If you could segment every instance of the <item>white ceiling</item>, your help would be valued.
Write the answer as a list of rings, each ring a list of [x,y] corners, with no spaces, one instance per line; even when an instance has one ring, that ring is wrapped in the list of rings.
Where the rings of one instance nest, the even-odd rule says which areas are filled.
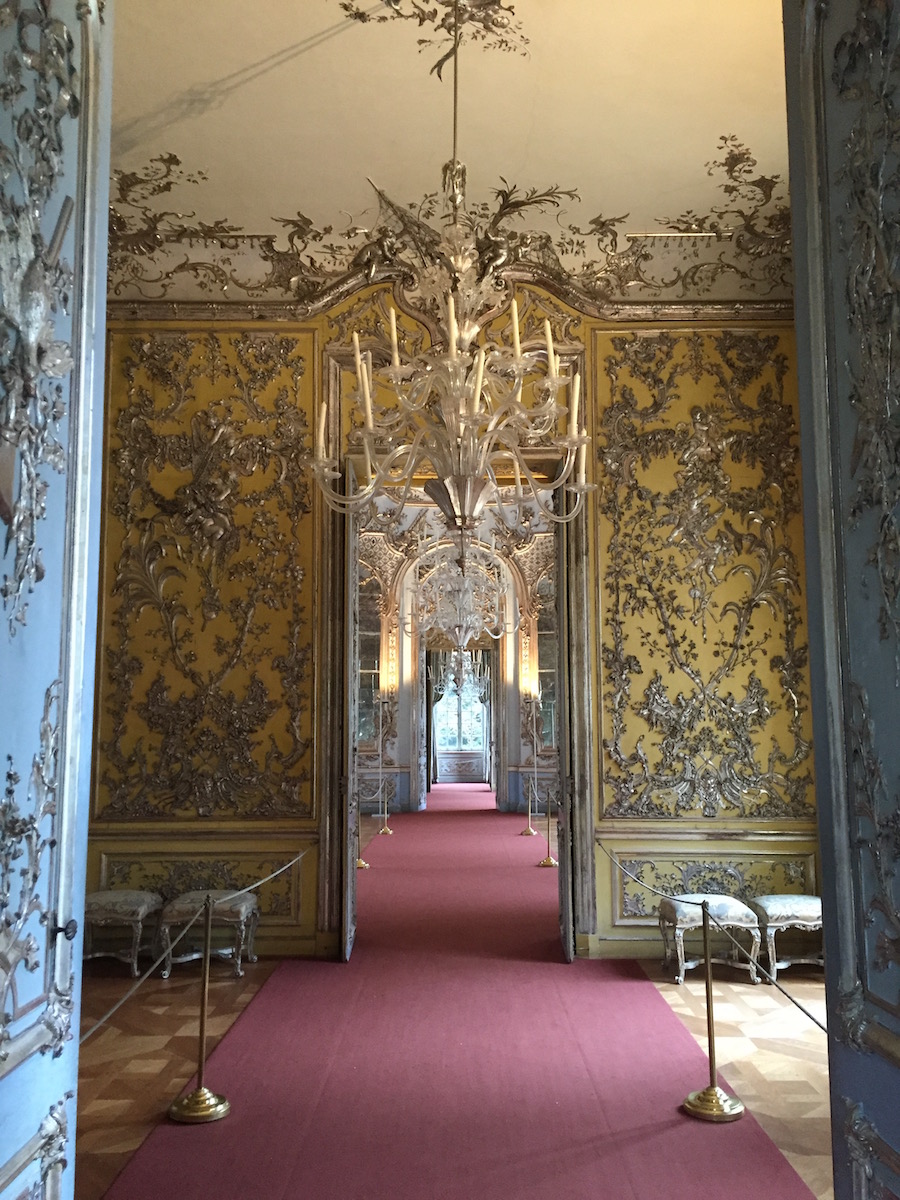
[[[445,67],[443,83],[430,71],[447,42],[419,48],[417,40],[435,36],[434,22],[398,19],[385,2],[362,6],[383,22],[352,20],[336,0],[121,0],[115,11],[113,167],[136,171],[158,154],[175,153],[188,171],[204,171],[209,178],[153,200],[158,207],[231,223],[250,233],[274,231],[273,218],[303,214],[338,230],[374,222],[377,210],[367,176],[402,204],[439,189],[441,165],[451,157],[452,67]],[[505,15],[513,25],[510,50],[464,40],[460,53],[459,156],[469,167],[469,203],[487,199],[501,177],[524,188],[576,188],[581,198],[559,219],[585,226],[593,217],[629,215],[622,232],[646,232],[690,209],[703,214],[722,201],[721,179],[706,173],[722,135],[734,135],[752,151],[761,173],[788,177],[780,0],[515,0],[504,8],[494,0],[463,0],[462,13]],[[401,12],[446,15],[451,0],[392,0]]]

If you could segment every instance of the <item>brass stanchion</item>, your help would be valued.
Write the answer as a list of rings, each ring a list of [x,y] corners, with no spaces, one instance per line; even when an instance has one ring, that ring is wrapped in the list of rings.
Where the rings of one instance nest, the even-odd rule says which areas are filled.
[[[526,828],[521,831],[521,836],[537,836],[538,831],[532,827],[532,796],[534,789],[533,787],[530,789],[526,789],[527,793],[527,821]]]
[[[547,792],[547,857],[540,860],[539,866],[560,866],[555,857],[554,859],[550,849],[551,828],[550,827],[550,792]]]
[[[730,1122],[742,1117],[744,1110],[744,1104],[735,1097],[730,1096],[717,1085],[712,979],[712,966],[710,950],[709,911],[708,901],[703,901],[702,906],[704,951],[706,972],[706,993],[708,1040],[708,1054],[710,1073],[709,1087],[689,1094],[683,1105],[686,1112],[693,1117],[712,1122]]]
[[[357,852],[356,865],[357,869],[369,869],[370,865],[362,856],[361,851],[361,813],[357,811]]]
[[[540,692],[534,696],[533,729],[534,786],[535,801],[537,801],[538,754],[538,712],[540,705]],[[553,856],[551,850],[551,822],[550,791],[548,787],[547,796],[547,856],[537,864],[541,867],[558,867],[558,862]]]
[[[554,867],[558,866],[558,861],[553,856],[551,850],[551,815],[550,794],[548,788],[547,799],[547,856],[538,865],[542,867]]]
[[[190,1093],[177,1099],[169,1106],[168,1114],[171,1119],[184,1123],[206,1123],[221,1119],[230,1113],[230,1103],[222,1096],[214,1093],[204,1086],[203,1080],[205,1064],[207,1015],[213,902],[207,894],[205,905],[204,948],[202,970],[197,1087]]]

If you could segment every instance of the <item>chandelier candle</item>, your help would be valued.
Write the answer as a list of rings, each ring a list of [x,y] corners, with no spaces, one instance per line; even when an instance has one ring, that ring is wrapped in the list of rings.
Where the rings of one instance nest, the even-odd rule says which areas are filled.
[[[516,363],[520,362],[522,358],[519,331],[519,321],[517,300],[514,297],[511,302],[511,321],[514,359]]]

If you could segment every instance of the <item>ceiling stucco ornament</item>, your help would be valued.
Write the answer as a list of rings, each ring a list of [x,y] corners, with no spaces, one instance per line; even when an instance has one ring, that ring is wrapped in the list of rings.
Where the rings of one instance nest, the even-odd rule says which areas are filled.
[[[440,76],[443,67],[453,55],[454,29],[454,0],[439,0],[428,7],[414,0],[387,0],[364,9],[356,0],[340,0],[340,6],[349,20],[365,23],[383,23],[400,20],[414,22],[422,32],[418,40],[421,52],[439,50],[440,56],[430,70]],[[521,22],[517,19],[514,6],[497,0],[464,0],[459,6],[460,41],[482,42],[486,48],[521,54],[525,53],[528,43]]]
[[[628,213],[610,217],[600,213],[579,224],[565,206],[578,204],[578,191],[555,184],[524,188],[501,179],[488,200],[468,205],[477,225],[482,263],[508,282],[530,283],[545,288],[581,312],[602,316],[624,302],[781,301],[791,298],[790,211],[782,176],[761,171],[755,155],[735,135],[721,137],[716,157],[705,165],[706,174],[717,181],[723,200],[702,214],[693,210],[657,218],[658,232],[627,233]],[[270,231],[249,231],[223,217],[208,222],[165,207],[165,196],[186,184],[203,188],[204,172],[186,170],[176,155],[162,152],[134,171],[114,171],[109,230],[109,294],[111,300],[232,301],[262,300],[290,304],[292,314],[310,315],[330,307],[369,283],[392,281],[409,311],[433,308],[431,281],[440,237],[440,196],[433,192],[416,201],[398,202],[377,188],[379,208],[375,224],[318,225],[300,209],[293,217],[276,217]],[[551,217],[540,228],[539,215]]]

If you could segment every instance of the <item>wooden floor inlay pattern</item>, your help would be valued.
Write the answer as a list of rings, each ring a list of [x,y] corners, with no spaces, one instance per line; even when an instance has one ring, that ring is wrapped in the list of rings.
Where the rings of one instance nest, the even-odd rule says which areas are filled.
[[[156,1125],[167,1118],[167,1109],[197,1069],[200,983],[200,962],[177,965],[168,981],[154,975],[81,1047],[79,1077],[75,1175],[75,1200],[99,1200],[126,1162]],[[236,980],[229,961],[211,962],[207,1032],[207,1048],[211,1051],[278,964],[274,960],[245,965],[245,977]],[[124,995],[131,983],[126,965],[115,961],[98,959],[85,963],[82,996],[82,1034],[91,1027]],[[206,1084],[215,1089],[215,1080],[207,1077]]]
[[[728,1090],[737,1095],[820,1200],[833,1200],[827,1048],[826,1034],[772,985],[750,983],[745,973],[716,966],[713,993],[717,1068],[729,1085]],[[669,1004],[704,1049],[708,1049],[705,978],[702,968],[688,973],[683,984],[678,986],[656,963],[641,964]],[[778,974],[778,982],[823,1024],[826,1018],[822,969],[796,966]],[[696,1090],[709,1085],[707,1077],[696,1081]]]

